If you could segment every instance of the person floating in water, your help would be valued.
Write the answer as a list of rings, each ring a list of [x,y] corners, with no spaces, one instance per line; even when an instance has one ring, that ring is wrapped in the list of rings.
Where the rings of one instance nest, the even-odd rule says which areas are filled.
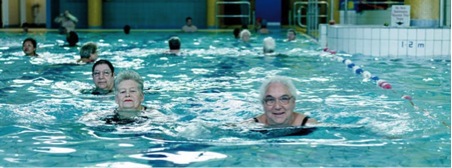
[[[149,108],[141,104],[144,100],[143,84],[143,80],[141,76],[135,71],[128,70],[122,72],[118,74],[115,80],[115,101],[118,106],[114,111],[112,115],[108,116],[104,119],[107,124],[125,124],[137,121],[146,120],[154,117],[157,115],[162,115],[157,110]]]
[[[32,38],[27,38],[23,41],[22,48],[22,49],[26,56],[38,57],[37,56],[39,55],[36,52],[37,44],[36,40]]]
[[[77,59],[77,63],[90,63],[95,62],[98,57],[97,50],[97,46],[96,44],[92,42],[87,42],[89,43],[85,43],[80,49],[80,57],[81,57],[78,61]]]
[[[92,71],[92,76],[95,87],[92,91],[91,93],[95,95],[104,95],[109,94],[113,92],[114,82],[114,77],[115,73],[114,68],[111,62],[107,60],[99,60],[93,64]]]
[[[125,25],[123,28],[123,32],[126,34],[130,34],[131,26],[129,25]]]
[[[192,19],[191,17],[187,17],[186,20],[186,24],[182,27],[182,31],[185,32],[195,32],[197,31],[197,27],[196,26],[192,24]]]
[[[291,41],[295,41],[296,39],[296,33],[294,29],[288,29],[286,36],[287,36],[287,37],[286,41],[290,42]]]
[[[276,44],[275,41],[272,37],[266,37],[265,39],[264,37],[263,44],[263,53],[267,55],[271,55],[275,53]]]
[[[180,54],[181,42],[179,38],[180,37],[175,36],[171,37],[168,41],[169,49],[169,54],[173,54],[177,55]]]
[[[257,123],[261,123],[269,127],[281,127],[300,126],[304,126],[307,124],[315,124],[318,122],[316,120],[308,116],[298,112],[294,112],[296,96],[297,91],[290,78],[277,76],[268,79],[263,82],[260,88],[260,100],[263,107],[264,113],[251,120]]]
[[[76,46],[79,41],[79,38],[77,33],[73,31],[72,31],[68,33],[66,37],[66,41],[68,42],[68,46],[71,47],[72,47]]]

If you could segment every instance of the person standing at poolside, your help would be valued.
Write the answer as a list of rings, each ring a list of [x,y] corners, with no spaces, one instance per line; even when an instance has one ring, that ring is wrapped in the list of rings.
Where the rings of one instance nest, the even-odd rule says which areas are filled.
[[[304,114],[293,111],[295,107],[296,94],[297,90],[290,79],[286,77],[281,77],[277,76],[268,79],[263,82],[260,88],[260,100],[263,106],[264,114],[262,114],[257,117],[253,118],[254,122],[264,124],[265,126],[278,127],[303,126],[307,124],[314,124],[318,122],[315,119],[311,118]]]
[[[182,31],[185,32],[195,32],[197,31],[197,27],[196,26],[192,24],[192,19],[191,17],[187,17],[186,20],[186,24],[182,27]]]
[[[60,23],[60,34],[66,34],[72,31],[75,31],[75,27],[77,22],[78,22],[78,19],[74,16],[67,10],[63,13],[62,13],[57,17],[56,17],[54,21],[57,23]]]
[[[97,49],[97,45],[96,44],[92,42],[87,42],[89,43],[85,43],[80,49],[80,57],[81,57],[78,61],[77,59],[77,63],[81,62],[84,63],[91,63],[98,59]]]
[[[23,41],[22,48],[22,49],[26,56],[31,56],[36,57],[39,55],[36,52],[37,44],[36,40],[32,38],[27,38]]]
[[[115,73],[114,72],[114,68],[110,61],[106,60],[100,60],[96,62],[95,62],[92,68],[92,75],[93,81],[95,85],[95,89],[92,92],[92,94],[97,95],[104,95],[109,94],[113,92],[114,82],[114,77]]]

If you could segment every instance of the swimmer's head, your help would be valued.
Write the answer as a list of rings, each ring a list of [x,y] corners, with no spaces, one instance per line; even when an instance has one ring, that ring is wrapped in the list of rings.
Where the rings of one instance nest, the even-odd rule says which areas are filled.
[[[245,29],[241,31],[240,34],[240,39],[245,42],[248,42],[251,36],[251,32],[249,30]]]
[[[179,50],[181,45],[181,43],[179,38],[175,36],[174,36],[170,38],[168,42],[170,50]]]
[[[263,44],[263,49],[264,53],[273,53],[275,49],[276,45],[275,40],[271,37],[266,37],[265,39],[264,37]]]

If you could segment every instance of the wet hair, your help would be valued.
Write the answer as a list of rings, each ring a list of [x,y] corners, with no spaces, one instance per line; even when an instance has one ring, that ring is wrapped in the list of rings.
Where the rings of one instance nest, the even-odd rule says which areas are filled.
[[[88,58],[92,55],[90,54],[95,54],[97,51],[97,46],[96,44],[92,42],[87,42],[89,43],[85,43],[80,49],[80,54],[81,58]]]
[[[69,32],[66,38],[66,39],[69,44],[69,46],[75,46],[77,42],[78,43],[79,42],[79,38],[77,33],[73,31],[72,31],[70,32]]]
[[[27,38],[23,41],[22,46],[26,43],[24,42],[30,41],[35,49],[37,46],[37,42],[34,38],[28,37],[30,38]]]
[[[95,62],[92,67],[92,73],[94,73],[94,71],[95,67],[102,64],[106,64],[110,69],[112,71],[112,75],[114,75],[114,68],[111,62],[107,60],[100,60],[96,62]]]
[[[287,88],[289,92],[294,99],[295,101],[297,91],[295,87],[290,78],[281,76],[275,76],[270,78],[269,78],[262,82],[259,92],[260,92],[259,97],[260,101],[263,103],[264,103],[264,99],[266,92],[271,84],[275,83],[279,83],[285,85]]]
[[[239,33],[240,35],[240,28],[235,28],[233,31],[234,36],[236,39],[240,38]]]
[[[125,25],[123,28],[123,30],[125,34],[129,34],[131,29],[130,25]]]
[[[293,34],[296,35],[296,31],[293,29],[288,29],[288,33],[289,32],[295,33]]]
[[[270,53],[274,52],[276,45],[275,40],[271,37],[266,37],[265,39],[264,37],[263,44],[263,52],[266,53]]]
[[[240,34],[240,38],[242,38],[245,33],[249,34],[251,37],[251,32],[249,30],[245,29],[241,31]]]
[[[179,50],[181,45],[180,39],[178,37],[174,36],[175,37],[171,37],[168,42],[170,50]]]
[[[115,81],[115,92],[118,93],[119,89],[119,84],[123,81],[127,80],[131,80],[135,81],[138,85],[138,88],[141,94],[143,94],[143,80],[141,76],[136,72],[131,70],[128,70],[121,72],[116,76]]]

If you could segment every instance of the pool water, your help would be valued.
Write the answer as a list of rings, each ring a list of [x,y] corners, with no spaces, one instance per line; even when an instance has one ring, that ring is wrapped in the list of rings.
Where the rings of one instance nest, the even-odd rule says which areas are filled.
[[[98,43],[100,59],[109,59],[115,67],[115,73],[128,69],[136,70],[144,79],[145,95],[144,105],[157,109],[169,118],[165,120],[157,119],[138,124],[122,125],[106,125],[100,122],[86,122],[80,119],[84,114],[96,112],[109,112],[115,108],[114,95],[99,96],[80,93],[85,89],[93,88],[91,73],[92,64],[72,65],[78,58],[78,48],[63,47],[65,36],[54,33],[0,33],[0,144],[0,165],[7,167],[66,167],[70,166],[85,167],[109,166],[118,167],[202,166],[206,167],[229,166],[279,167],[294,166],[360,166],[418,166],[451,167],[451,96],[450,59],[412,58],[378,58],[369,56],[340,53],[333,56],[325,53],[315,42],[299,34],[297,42],[284,42],[285,31],[270,33],[277,41],[277,56],[263,56],[262,51],[262,39],[268,36],[254,34],[250,45],[244,45],[234,40],[232,33],[220,32],[216,33],[206,32],[187,34],[176,32],[137,32],[127,35],[117,32],[101,33],[79,32],[80,44],[90,41]],[[258,99],[258,89],[263,79],[276,75],[289,76],[298,90],[295,111],[302,112],[322,123],[312,131],[304,135],[284,136],[289,132],[298,128],[255,130],[251,127],[233,125],[262,113],[262,108]],[[350,60],[357,65],[391,84],[392,89],[383,89],[372,80],[367,80],[337,59],[339,57]],[[22,39],[33,36],[38,42],[38,58],[25,57],[21,49]],[[178,56],[165,54],[168,49],[167,38],[177,34],[182,40],[182,54]],[[401,96],[410,96],[412,100],[405,99]]]

